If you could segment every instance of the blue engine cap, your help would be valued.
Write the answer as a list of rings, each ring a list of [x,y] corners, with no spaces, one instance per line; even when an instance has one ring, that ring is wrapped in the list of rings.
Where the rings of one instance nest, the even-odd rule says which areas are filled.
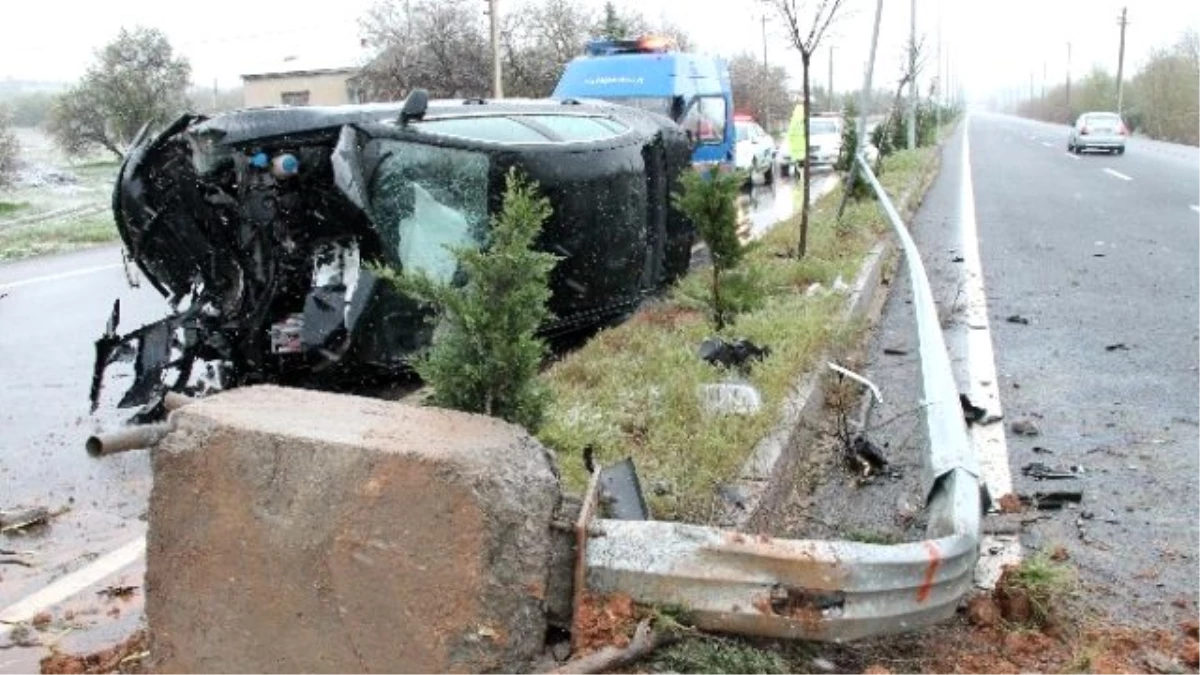
[[[297,158],[291,154],[282,154],[275,158],[276,166],[278,170],[285,174],[290,175],[297,173],[299,169],[299,163]]]
[[[269,163],[269,158],[265,152],[257,152],[250,157],[250,164],[255,167],[262,169],[267,167]]]

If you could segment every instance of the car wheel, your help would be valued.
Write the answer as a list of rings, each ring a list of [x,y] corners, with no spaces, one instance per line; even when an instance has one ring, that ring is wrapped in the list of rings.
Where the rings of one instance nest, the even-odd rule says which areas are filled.
[[[769,165],[764,174],[764,185],[772,185],[774,182],[774,165],[773,163]]]
[[[1125,147],[1121,147],[1117,149],[1116,150],[1116,154],[1121,155],[1123,155],[1125,151]]]

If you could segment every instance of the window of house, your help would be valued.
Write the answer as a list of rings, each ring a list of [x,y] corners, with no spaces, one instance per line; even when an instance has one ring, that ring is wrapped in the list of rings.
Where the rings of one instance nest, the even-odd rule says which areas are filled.
[[[309,99],[310,93],[307,89],[303,91],[295,91],[283,92],[281,95],[281,101],[283,105],[294,106],[305,106],[309,104]]]

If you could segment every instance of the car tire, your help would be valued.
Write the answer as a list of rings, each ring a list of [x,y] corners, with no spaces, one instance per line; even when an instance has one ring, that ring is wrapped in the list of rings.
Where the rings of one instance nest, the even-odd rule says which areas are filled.
[[[764,184],[770,186],[768,185],[773,185],[775,176],[775,170],[774,163],[769,165],[764,174]]]
[[[1115,150],[1117,155],[1123,155],[1125,151],[1125,147],[1121,147]]]

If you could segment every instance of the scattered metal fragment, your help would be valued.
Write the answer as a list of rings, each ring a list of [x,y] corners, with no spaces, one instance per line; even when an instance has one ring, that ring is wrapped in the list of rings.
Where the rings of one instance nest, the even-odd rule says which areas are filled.
[[[961,406],[963,410],[964,418],[968,425],[974,423],[981,421],[987,414],[986,409],[974,405],[966,394],[960,394],[959,397]]]
[[[907,349],[892,347],[885,347],[882,352],[886,355],[895,355],[900,356],[907,355],[908,351]]]
[[[964,394],[959,394],[960,404],[963,410],[964,419],[969,426],[973,424],[984,426],[1003,420],[1003,415],[994,414],[988,413],[987,409],[974,405],[970,400],[968,396]]]
[[[1042,446],[1034,446],[1031,451],[1037,454],[1051,454],[1054,452],[1050,449]]]
[[[961,263],[965,262],[965,258],[963,256],[959,255],[958,256],[954,256],[951,260],[952,263]]]
[[[1018,314],[1014,314],[1007,317],[1006,321],[1010,323],[1018,324],[1023,325],[1029,325],[1030,321],[1029,319]]]
[[[1047,492],[1037,492],[1032,495],[1019,495],[1022,504],[1030,505],[1039,510],[1059,510],[1071,505],[1082,503],[1082,491],[1076,490],[1063,490]]]
[[[1107,345],[1104,350],[1111,352],[1114,351],[1127,351],[1130,349],[1124,342]]]
[[[1077,479],[1082,470],[1078,465],[1074,465],[1066,469],[1057,469],[1040,462],[1032,462],[1022,467],[1021,471],[1023,475],[1031,477],[1037,480]]]
[[[97,595],[112,599],[117,598],[126,598],[132,596],[139,587],[135,585],[113,585],[97,591]]]

